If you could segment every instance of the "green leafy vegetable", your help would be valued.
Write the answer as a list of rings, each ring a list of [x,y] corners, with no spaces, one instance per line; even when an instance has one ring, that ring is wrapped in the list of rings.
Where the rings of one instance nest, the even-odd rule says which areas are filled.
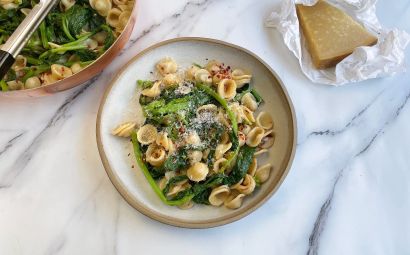
[[[229,176],[224,180],[224,184],[231,185],[235,184],[241,180],[246,174],[252,161],[252,159],[256,149],[255,148],[244,145],[239,151],[239,152],[236,158],[236,163],[233,168]]]
[[[0,80],[0,87],[2,91],[8,91],[8,85],[7,84],[4,80]]]

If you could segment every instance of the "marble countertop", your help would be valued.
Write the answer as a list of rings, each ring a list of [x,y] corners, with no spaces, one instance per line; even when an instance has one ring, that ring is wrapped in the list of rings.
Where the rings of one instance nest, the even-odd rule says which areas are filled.
[[[387,78],[371,80],[338,88],[313,84],[301,73],[297,61],[282,43],[279,33],[263,26],[264,19],[280,0],[191,0],[140,0],[139,14],[132,38],[121,55],[93,81],[81,87],[48,97],[25,100],[0,99],[0,254],[192,254],[410,254],[410,132],[410,72]],[[276,194],[262,207],[244,219],[225,226],[204,230],[181,229],[153,221],[130,207],[112,185],[103,168],[97,149],[95,135],[96,113],[104,90],[116,71],[136,53],[157,42],[179,36],[200,36],[220,39],[246,47],[260,56],[275,69],[285,83],[296,110],[298,123],[298,144],[295,160],[287,178]],[[410,31],[410,3],[406,0],[389,1],[381,0],[377,3],[379,20],[387,27],[396,27]],[[410,62],[410,49],[405,56]]]

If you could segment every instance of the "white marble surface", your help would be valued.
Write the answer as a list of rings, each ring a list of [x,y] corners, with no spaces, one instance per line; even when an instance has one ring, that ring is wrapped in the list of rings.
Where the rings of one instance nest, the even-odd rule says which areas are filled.
[[[26,100],[0,99],[0,254],[229,254],[410,254],[410,135],[408,131],[410,126],[410,73],[360,83],[338,88],[312,84],[302,75],[296,60],[281,42],[278,33],[263,26],[263,20],[278,2],[274,0],[193,0],[140,0],[139,15],[132,38],[124,52],[93,83],[49,97]],[[109,180],[100,161],[95,140],[95,121],[100,99],[108,82],[121,65],[142,49],[159,41],[179,36],[201,36],[221,39],[246,47],[259,55],[277,71],[284,82],[294,103],[298,120],[298,147],[294,163],[287,178],[277,193],[262,207],[244,219],[226,226],[205,230],[180,229],[156,222],[142,215],[129,206],[117,192]],[[410,4],[408,0],[381,0],[377,3],[379,19],[387,26],[410,30]],[[410,49],[405,54],[410,63]]]

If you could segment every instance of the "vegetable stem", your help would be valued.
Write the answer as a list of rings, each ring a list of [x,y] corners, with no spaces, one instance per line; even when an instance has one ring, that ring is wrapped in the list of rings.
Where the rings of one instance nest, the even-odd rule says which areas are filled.
[[[8,87],[7,83],[3,80],[0,80],[0,86],[2,91],[8,91],[9,90]]]
[[[46,34],[46,26],[44,20],[40,25],[39,27],[40,31],[40,35],[43,48],[48,49],[49,49],[50,45],[49,47],[48,40]]]

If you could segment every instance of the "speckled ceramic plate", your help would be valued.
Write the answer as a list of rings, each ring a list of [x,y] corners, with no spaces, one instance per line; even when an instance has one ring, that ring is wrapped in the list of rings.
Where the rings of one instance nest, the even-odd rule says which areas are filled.
[[[194,228],[204,228],[217,226],[229,223],[244,217],[262,205],[278,188],[286,176],[294,156],[296,140],[296,124],[294,110],[285,88],[276,73],[256,55],[245,49],[228,43],[211,39],[199,38],[179,38],[162,42],[152,46],[138,54],[128,63],[124,66],[111,83],[104,96],[100,106],[97,121],[97,142],[101,158],[108,175],[114,185],[128,203],[139,211],[147,216],[167,224],[183,227]],[[250,196],[245,198],[241,208],[234,210],[219,207],[196,205],[188,210],[183,210],[163,204],[151,188],[135,162],[130,141],[113,136],[109,133],[116,125],[124,121],[132,120],[142,123],[141,112],[135,92],[137,79],[147,79],[152,78],[151,72],[154,68],[156,62],[166,56],[172,57],[181,67],[187,67],[194,63],[206,63],[206,59],[216,59],[222,62],[248,70],[253,74],[253,85],[266,101],[260,108],[272,114],[275,125],[274,129],[276,136],[274,145],[270,150],[269,155],[260,158],[259,164],[270,162],[274,167],[267,182],[266,182]]]

